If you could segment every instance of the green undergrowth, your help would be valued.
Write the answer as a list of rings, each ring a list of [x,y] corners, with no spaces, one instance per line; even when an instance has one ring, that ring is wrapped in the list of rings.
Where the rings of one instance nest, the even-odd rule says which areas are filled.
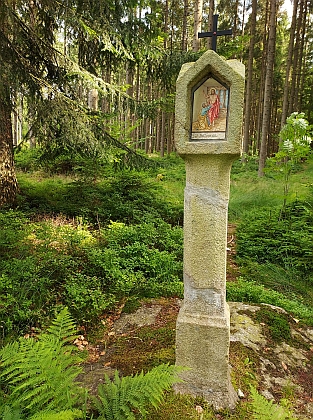
[[[128,225],[112,221],[106,228],[94,230],[80,219],[72,220],[60,215],[54,218],[44,217],[40,220],[34,221],[19,211],[0,212],[0,221],[2,228],[0,232],[0,287],[2,299],[0,310],[0,320],[2,327],[2,339],[7,339],[11,334],[39,327],[50,319],[58,305],[63,304],[68,306],[77,323],[88,327],[99,323],[99,318],[108,310],[112,310],[120,300],[162,296],[182,296],[182,229],[177,226],[173,227],[160,219],[137,225]]]
[[[240,277],[236,282],[227,283],[227,300],[235,302],[260,303],[265,303],[280,307],[291,313],[295,317],[300,319],[308,325],[313,325],[313,311],[312,307],[307,306],[295,299],[289,299],[283,294],[265,287],[252,281],[248,281]]]
[[[125,302],[125,311],[134,309],[139,298],[165,296],[183,296],[182,278],[183,238],[182,222],[185,173],[183,160],[173,154],[162,161],[156,158],[158,166],[145,172],[123,170],[116,173],[109,167],[104,170],[105,176],[92,181],[66,175],[49,175],[34,170],[27,159],[18,165],[23,171],[19,173],[20,194],[17,209],[0,213],[0,288],[3,298],[0,313],[3,340],[9,339],[10,335],[46,324],[60,304],[67,305],[76,321],[88,329],[95,326],[106,312],[115,308],[121,301]],[[313,160],[309,159],[291,174],[291,191],[295,191],[303,200],[290,201],[282,213],[281,182],[279,174],[267,172],[265,177],[257,179],[257,160],[251,157],[244,166],[239,160],[234,163],[231,176],[230,220],[236,220],[237,264],[243,279],[228,285],[228,299],[279,304],[300,318],[309,321],[313,304],[312,279],[313,258],[311,249],[313,230],[312,196]]]
[[[105,178],[92,182],[88,182],[78,179],[56,175],[49,177],[36,173],[31,176],[24,173],[18,173],[18,179],[20,187],[20,192],[18,198],[18,207],[23,211],[31,215],[41,213],[53,215],[61,213],[72,218],[81,217],[89,223],[95,226],[104,226],[112,220],[129,224],[137,224],[145,220],[152,220],[156,218],[160,218],[173,225],[181,225],[183,216],[183,202],[178,200],[166,201],[164,191],[156,175],[149,179],[145,173],[126,171],[111,173]]]
[[[77,336],[75,324],[69,314],[67,308],[63,308],[47,331],[30,338],[23,337],[4,346],[0,351],[0,416],[2,420],[69,420],[79,418],[86,420],[91,419],[134,420],[138,418],[145,418],[150,408],[157,409],[163,403],[165,391],[170,391],[173,384],[180,381],[178,375],[184,368],[166,364],[160,364],[145,373],[141,372],[131,376],[120,376],[116,370],[112,381],[108,376],[104,376],[103,381],[99,384],[96,395],[90,395],[88,389],[82,387],[77,379],[82,370],[81,363],[85,356],[72,343]]]
[[[282,171],[268,169],[263,177],[258,178],[258,157],[249,157],[248,162],[244,164],[239,160],[234,162],[231,173],[230,197],[229,208],[229,220],[232,222],[237,222],[248,217],[247,214],[264,209],[268,209],[281,208],[285,197],[289,203],[296,200],[305,201],[311,195],[311,191],[313,176],[313,155],[310,155],[306,161],[296,166],[290,175],[288,197],[284,196],[284,179]]]
[[[258,210],[247,213],[245,218],[237,225],[236,240],[236,260],[240,268],[241,275],[246,281],[242,280],[236,285],[229,285],[229,299],[239,298],[241,300],[253,301],[257,303],[262,301],[280,306],[312,324],[313,293],[312,289],[313,279],[312,275],[313,261],[312,245],[313,241],[313,221],[312,190],[305,201],[295,200],[284,207]],[[241,287],[241,297],[237,294]]]

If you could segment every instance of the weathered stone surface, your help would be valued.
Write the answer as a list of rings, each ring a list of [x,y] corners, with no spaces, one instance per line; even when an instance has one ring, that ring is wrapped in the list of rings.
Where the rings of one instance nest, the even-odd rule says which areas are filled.
[[[162,307],[161,305],[153,305],[148,307],[146,306],[141,306],[136,312],[129,314],[122,314],[120,318],[114,323],[114,327],[113,331],[117,333],[122,333],[127,331],[131,326],[135,325],[136,327],[140,327],[153,324]]]
[[[266,340],[262,332],[261,325],[253,321],[251,317],[247,313],[247,311],[251,313],[258,311],[260,308],[256,306],[247,305],[242,303],[229,303],[231,314],[231,332],[230,341],[239,341],[246,346],[251,348],[255,351],[258,351],[259,348],[266,345]]]
[[[298,406],[301,413],[296,414],[298,419],[307,419],[312,418],[313,408],[313,403],[309,401],[307,396],[302,399],[300,398],[306,394],[303,384],[299,384],[299,377],[307,375],[308,381],[312,374],[311,371],[310,353],[308,349],[313,343],[312,329],[308,328],[297,328],[297,325],[290,316],[291,336],[297,339],[297,345],[289,344],[285,342],[277,343],[268,340],[262,329],[262,325],[254,321],[253,315],[263,307],[267,306],[278,313],[288,315],[286,311],[279,307],[264,304],[260,305],[251,305],[231,302],[229,305],[231,309],[230,328],[230,342],[236,342],[237,341],[254,351],[260,363],[259,370],[259,383],[261,387],[260,393],[269,400],[273,400],[277,399],[277,394],[281,396],[283,389],[292,389],[295,395],[294,399],[295,407]]]
[[[184,217],[184,301],[177,319],[176,334],[176,364],[190,368],[181,375],[185,382],[176,385],[175,390],[179,392],[203,397],[216,408],[234,407],[238,397],[230,382],[229,367],[230,324],[229,309],[226,303],[226,263],[227,219],[229,193],[230,171],[233,160],[240,154],[243,99],[244,89],[244,66],[235,60],[227,61],[220,57],[213,51],[207,51],[197,62],[184,65],[177,80],[175,127],[175,141],[178,152],[184,158],[186,166],[186,179]],[[209,120],[204,130],[200,127],[199,117],[196,123],[197,137],[191,138],[193,115],[203,115],[199,103],[203,95],[209,101],[201,105],[211,110],[217,104],[218,114],[222,112],[220,103],[218,98],[213,101],[203,88],[209,89],[214,85],[204,85],[209,80],[215,82],[229,95],[227,106],[223,108],[225,128],[214,131],[214,117],[206,116]],[[216,91],[214,87],[212,97],[217,97]],[[194,96],[200,91],[200,96]]]
[[[244,95],[244,75],[245,69],[244,65],[236,60],[225,60],[214,51],[208,50],[197,62],[184,64],[177,80],[176,89],[175,133],[175,142],[178,152],[182,155],[226,154],[237,155],[240,153],[242,138],[241,128],[242,126],[243,101]],[[207,74],[211,74],[221,82],[229,86],[231,90],[227,131],[226,135],[227,141],[209,142],[190,142],[191,112],[192,103],[191,98],[191,94],[193,87],[199,83]]]
[[[237,395],[232,386],[230,380],[230,370],[228,362],[229,346],[229,314],[227,305],[224,306],[225,312],[224,316],[213,316],[203,313],[189,312],[188,308],[193,309],[189,304],[187,308],[185,304],[181,309],[177,319],[176,330],[176,364],[180,366],[186,366],[191,368],[182,373],[181,377],[185,382],[174,385],[177,392],[197,396],[201,396],[208,400],[215,408],[227,407],[234,408],[237,400]]]

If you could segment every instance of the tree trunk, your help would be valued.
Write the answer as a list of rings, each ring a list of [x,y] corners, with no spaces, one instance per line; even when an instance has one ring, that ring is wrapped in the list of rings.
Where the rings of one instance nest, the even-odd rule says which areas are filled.
[[[294,0],[292,20],[290,30],[290,35],[288,51],[288,55],[286,67],[286,73],[284,89],[283,101],[281,121],[281,128],[283,127],[286,121],[288,109],[289,89],[289,81],[290,71],[292,63],[293,51],[295,34],[298,0]]]
[[[188,21],[189,9],[189,0],[184,0],[184,10],[183,15],[182,32],[182,36],[181,47],[182,51],[187,51],[188,41],[187,25]]]
[[[244,135],[243,151],[246,155],[249,151],[250,139],[250,130],[251,108],[252,91],[253,65],[253,60],[255,40],[256,20],[257,4],[257,0],[252,0],[251,25],[250,37],[249,54],[247,74],[246,94],[245,103],[244,126]]]
[[[232,33],[233,38],[235,38],[237,37],[238,21],[238,14],[239,0],[235,0],[235,9],[234,20],[233,31],[233,35]]]
[[[300,95],[299,104],[300,102],[299,111],[302,112],[303,110],[303,106],[305,102],[304,99],[304,95],[301,95],[301,91],[303,93],[304,91],[305,81],[310,77],[308,73],[308,68],[310,73],[310,68],[307,64],[308,57],[305,53],[304,56],[302,66],[301,76],[299,86],[300,84]],[[309,42],[306,38],[304,45],[304,52],[308,50],[308,46]]]
[[[302,24],[304,0],[300,0],[300,8],[296,25],[296,39],[294,49],[293,68],[291,84],[290,102],[289,103],[288,112],[289,116],[292,112],[297,111],[296,106],[296,87],[297,77],[299,70],[300,44],[301,46],[301,28]]]
[[[169,13],[169,9],[168,0],[165,0],[164,11],[164,35],[165,33],[164,39],[163,46],[164,44],[164,49],[167,49],[168,43],[167,45],[168,40],[167,39],[168,29]]]
[[[261,136],[261,131],[263,112],[264,93],[265,87],[265,78],[267,62],[267,53],[268,41],[267,36],[268,30],[269,4],[270,0],[266,0],[266,6],[264,24],[263,38],[262,45],[263,43],[262,60],[261,71],[259,85],[259,93],[257,113],[256,141],[256,146],[257,150],[260,150]]]
[[[305,59],[304,48],[305,44],[306,26],[308,6],[308,2],[307,0],[303,0],[304,2],[304,8],[301,25],[301,39],[299,49],[299,65],[296,83],[295,94],[296,109],[299,113],[301,110],[301,101],[302,97],[301,92],[302,94],[303,90],[301,90],[301,86],[302,74],[304,73],[305,63]]]
[[[96,89],[91,89],[88,93],[88,106],[90,110],[94,111],[98,111],[98,90]]]
[[[274,66],[275,52],[276,30],[276,22],[277,0],[271,0],[270,5],[270,23],[269,34],[267,58],[267,63],[265,81],[264,104],[263,110],[262,131],[262,136],[260,152],[259,163],[258,176],[264,176],[264,171],[265,163],[267,155],[267,148],[269,132],[270,121],[271,113],[272,91],[273,74]]]
[[[165,136],[166,128],[165,130],[166,118],[166,113],[163,111],[162,110],[161,117],[161,135],[160,152],[160,157],[164,157],[164,152]]]
[[[209,6],[208,23],[208,30],[209,32],[213,31],[213,20],[215,4],[214,0],[210,0],[209,2]],[[208,37],[207,40],[207,49],[210,50],[212,49],[212,37]]]
[[[12,205],[15,200],[18,187],[15,173],[13,157],[13,137],[12,132],[11,109],[11,104],[9,90],[5,87],[3,87],[0,92],[0,208],[6,205]]]
[[[199,51],[200,47],[200,40],[198,37],[198,33],[201,32],[202,17],[203,5],[203,0],[195,0],[194,7],[194,25],[193,46],[193,51],[195,52]]]

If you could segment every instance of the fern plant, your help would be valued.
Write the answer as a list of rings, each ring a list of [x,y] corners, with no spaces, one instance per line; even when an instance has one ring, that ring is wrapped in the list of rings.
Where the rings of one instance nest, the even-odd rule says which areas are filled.
[[[297,420],[290,411],[284,407],[273,403],[272,401],[268,401],[266,398],[259,394],[255,388],[251,386],[251,394],[253,401],[252,400],[253,418],[255,420]]]
[[[81,410],[75,409],[71,410],[65,410],[58,412],[53,412],[45,411],[38,413],[27,420],[72,420],[79,419],[83,418],[83,414]]]
[[[44,411],[38,413],[30,417],[26,420],[73,420],[82,418],[82,411],[75,409],[71,410],[66,410],[58,412]],[[20,409],[13,409],[10,406],[6,405],[3,410],[3,412],[1,416],[1,420],[24,420],[25,418],[21,413]]]
[[[83,395],[85,391],[74,381],[82,370],[78,365],[83,360],[77,353],[76,347],[69,344],[75,333],[75,327],[67,308],[64,308],[57,316],[52,325],[47,332],[40,335],[38,339],[32,338],[26,339],[21,337],[17,342],[10,343],[0,350],[0,377],[7,388],[7,397],[5,403],[13,409],[19,406],[29,417],[43,410],[53,410],[58,411],[72,409],[80,399],[84,400]]]
[[[163,399],[164,391],[169,389],[176,382],[180,382],[176,374],[183,369],[165,364],[163,364],[156,367],[146,374],[141,373],[134,376],[128,376],[120,379],[116,370],[114,378],[112,382],[107,375],[105,379],[106,383],[99,386],[98,391],[98,398],[93,399],[96,408],[101,416],[97,419],[106,420],[131,420],[136,419],[134,411],[139,412],[143,418],[147,413],[146,406],[151,405],[157,408]]]
[[[13,408],[7,405],[2,408],[1,406],[2,413],[1,416],[1,420],[21,420],[22,418],[20,409],[16,408]]]

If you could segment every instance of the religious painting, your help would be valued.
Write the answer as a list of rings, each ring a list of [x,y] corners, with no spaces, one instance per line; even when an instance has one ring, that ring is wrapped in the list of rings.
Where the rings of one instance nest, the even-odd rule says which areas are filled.
[[[205,82],[200,85],[193,93],[192,125],[191,140],[209,140],[220,139],[222,140],[226,138],[226,132],[228,112],[229,90],[213,78],[208,78]]]

